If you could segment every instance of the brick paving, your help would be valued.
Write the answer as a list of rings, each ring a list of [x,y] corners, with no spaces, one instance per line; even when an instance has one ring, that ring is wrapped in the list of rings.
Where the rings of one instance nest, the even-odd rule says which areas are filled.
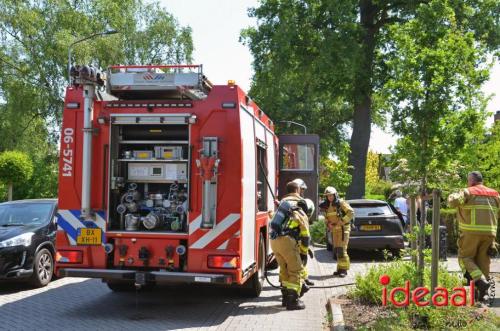
[[[47,287],[40,289],[31,289],[25,285],[13,283],[0,283],[0,330],[88,330],[92,329],[107,330],[284,330],[323,330],[326,319],[325,305],[328,297],[346,292],[346,286],[330,289],[313,289],[304,296],[306,311],[287,311],[281,307],[280,291],[267,285],[259,298],[251,299],[242,298],[234,290],[199,286],[161,287],[137,293],[113,293],[99,279],[63,278],[52,282]],[[310,278],[320,286],[354,282],[354,275],[365,271],[372,263],[384,263],[381,254],[373,253],[358,253],[352,257],[352,269],[349,276],[343,279],[331,277],[335,265],[331,257],[331,253],[321,248],[315,248],[316,258],[309,261]],[[455,258],[450,258],[448,262],[450,271],[458,271],[458,265]],[[277,283],[277,270],[272,270],[269,278],[273,283]],[[493,262],[493,271],[500,272],[500,260]],[[500,311],[500,297],[495,303]]]
[[[280,291],[267,285],[259,298],[252,299],[242,298],[233,290],[198,286],[168,287],[157,287],[149,291],[144,291],[137,293],[113,293],[100,280],[77,278],[63,278],[51,282],[47,287],[40,289],[31,289],[25,285],[13,283],[0,283],[0,330],[87,330],[91,329],[110,330],[293,330],[323,330],[326,319],[325,305],[328,297],[345,292],[345,288],[311,290],[304,297],[307,309],[303,311],[287,311],[281,307]],[[330,253],[323,249],[316,248],[316,259],[310,260],[309,267],[311,278],[319,285],[339,284],[353,281],[352,273],[363,272],[371,261],[354,261],[351,276],[344,279],[331,278],[334,266]],[[277,283],[277,269],[269,272],[271,282]]]

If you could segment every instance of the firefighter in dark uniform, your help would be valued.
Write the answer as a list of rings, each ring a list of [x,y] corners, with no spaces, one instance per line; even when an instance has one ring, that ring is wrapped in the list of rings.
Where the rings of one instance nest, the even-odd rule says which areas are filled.
[[[299,299],[308,289],[303,280],[303,265],[301,260],[299,244],[302,238],[309,236],[308,218],[305,211],[307,207],[305,202],[300,195],[300,186],[293,182],[289,182],[286,187],[287,194],[281,201],[277,211],[274,215],[271,224],[270,244],[280,268],[279,275],[283,296],[283,303],[288,310],[296,310],[305,308],[304,303]]]
[[[325,190],[325,200],[319,205],[321,212],[325,217],[325,221],[332,234],[332,242],[337,259],[337,270],[333,274],[342,278],[346,276],[350,266],[350,261],[347,253],[350,231],[350,223],[354,216],[354,211],[347,202],[339,198],[336,189],[332,187],[327,187]]]
[[[481,172],[475,171],[468,174],[468,188],[461,190],[460,192],[451,194],[448,198],[448,203],[450,207],[457,208],[457,217],[459,224],[458,255],[459,265],[469,279],[474,280],[477,291],[478,289],[477,298],[481,303],[487,301],[487,295],[489,287],[490,258],[489,252],[496,249],[495,239],[497,231],[498,220],[500,217],[500,201],[498,192],[483,185]]]

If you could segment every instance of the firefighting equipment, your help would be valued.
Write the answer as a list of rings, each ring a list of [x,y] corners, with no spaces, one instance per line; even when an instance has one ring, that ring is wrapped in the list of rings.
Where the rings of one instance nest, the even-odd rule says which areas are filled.
[[[478,301],[483,302],[485,302],[486,298],[484,298],[488,295],[488,291],[490,287],[490,285],[488,281],[484,276],[480,276],[482,277],[478,279],[474,283],[478,292],[478,298],[477,296]]]
[[[451,194],[448,199],[450,207],[459,209],[457,214],[459,225],[459,229],[461,233],[471,233],[496,236],[498,221],[500,214],[500,200],[498,192],[483,185],[476,185],[463,190],[457,193]]]
[[[286,292],[285,301],[286,309],[289,310],[300,310],[305,309],[305,305],[304,304],[299,298],[299,294],[295,291],[287,289]]]
[[[498,244],[495,242],[494,241],[488,249],[487,254],[492,258],[494,258],[498,256],[499,252],[498,248]]]
[[[308,279],[308,272],[306,267],[308,259],[308,255],[306,254],[300,254],[301,259],[303,267],[302,275],[302,279],[303,279],[305,284],[309,286],[313,286],[314,284],[315,283]],[[309,251],[313,252],[309,249],[308,251]]]
[[[325,195],[330,195],[330,194],[334,195],[338,195],[337,192],[337,190],[333,187],[330,186],[326,188],[324,192]]]
[[[315,210],[314,202],[310,199],[306,198],[304,200],[306,204],[306,214],[309,218],[314,214]]]
[[[489,278],[490,262],[490,257],[488,254],[488,250],[495,239],[495,238],[489,235],[480,235],[461,233],[457,243],[458,249],[458,258],[461,269],[468,272],[473,280],[477,280],[483,275]]]
[[[278,209],[272,218],[270,226],[272,231],[271,234],[271,238],[273,239],[278,236],[282,235],[293,211],[293,205],[289,201],[283,200],[279,203]]]
[[[451,194],[448,198],[449,207],[457,207],[457,217],[459,224],[460,236],[458,240],[458,252],[459,264],[462,270],[468,272],[473,280],[478,281],[482,276],[489,277],[490,261],[489,252],[496,236],[500,207],[500,201],[498,192],[483,185],[474,185],[457,193]]]
[[[271,247],[274,253],[280,268],[280,280],[283,287],[289,291],[296,291],[297,297],[301,293],[304,274],[304,270],[300,256],[299,240],[303,242],[302,237],[309,236],[308,222],[308,218],[301,208],[295,208],[298,202],[303,200],[297,193],[291,193],[284,197],[281,203],[283,215],[288,215],[288,221],[281,221],[282,226],[282,230],[279,234],[273,230],[276,234],[272,238],[271,243]],[[286,204],[283,202],[288,202],[291,206],[291,208]]]
[[[301,190],[307,190],[307,186],[306,184],[302,179],[298,178],[296,180],[295,178],[292,182],[296,183]]]
[[[322,212],[325,216],[325,220],[332,234],[332,242],[337,258],[337,275],[344,275],[350,267],[350,260],[347,251],[348,244],[351,226],[349,226],[354,215],[354,212],[347,202],[340,200],[335,194],[334,201],[330,202],[327,198],[319,206]],[[332,187],[328,187],[324,193],[337,191]]]
[[[301,277],[302,269],[302,262],[300,258],[297,241],[293,238],[287,235],[283,235],[271,240],[270,241],[271,247],[275,255],[275,257],[279,265],[279,276],[282,286],[286,289],[300,293],[302,285]]]

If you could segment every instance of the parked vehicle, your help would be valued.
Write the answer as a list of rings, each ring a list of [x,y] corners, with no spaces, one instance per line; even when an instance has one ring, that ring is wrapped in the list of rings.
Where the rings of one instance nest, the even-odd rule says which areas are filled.
[[[54,269],[55,243],[57,226],[56,221],[57,199],[38,199],[36,200],[22,200],[4,203],[0,203],[0,279],[24,279],[30,282],[35,287],[44,287],[51,281]]]
[[[400,256],[400,250],[404,248],[404,241],[402,220],[397,214],[395,209],[385,201],[364,199],[347,200],[354,210],[354,219],[352,223],[349,244],[349,249],[371,250],[386,249],[390,251],[393,256]],[[327,230],[328,248],[331,249],[332,245],[332,238],[331,233]]]
[[[299,134],[296,139],[282,140],[274,134],[274,122],[232,80],[226,85],[213,86],[203,74],[201,65],[130,65],[109,67],[106,78],[88,66],[71,68],[72,81],[66,92],[62,128],[59,176],[59,200],[56,274],[61,276],[102,278],[114,292],[159,283],[203,283],[239,287],[250,296],[258,296],[262,288],[266,263],[272,260],[268,235],[269,211],[275,208],[274,198],[281,181],[296,175],[306,176],[312,192],[317,191],[319,137]],[[281,171],[278,179],[278,164]]]

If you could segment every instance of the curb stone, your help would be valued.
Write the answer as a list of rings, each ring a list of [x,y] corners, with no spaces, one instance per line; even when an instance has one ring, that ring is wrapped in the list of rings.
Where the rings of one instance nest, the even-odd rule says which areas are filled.
[[[330,326],[330,330],[333,331],[344,331],[345,327],[341,305],[337,302],[335,297],[333,297],[328,299],[327,304],[326,304],[328,312],[330,312],[332,316],[332,322]]]

